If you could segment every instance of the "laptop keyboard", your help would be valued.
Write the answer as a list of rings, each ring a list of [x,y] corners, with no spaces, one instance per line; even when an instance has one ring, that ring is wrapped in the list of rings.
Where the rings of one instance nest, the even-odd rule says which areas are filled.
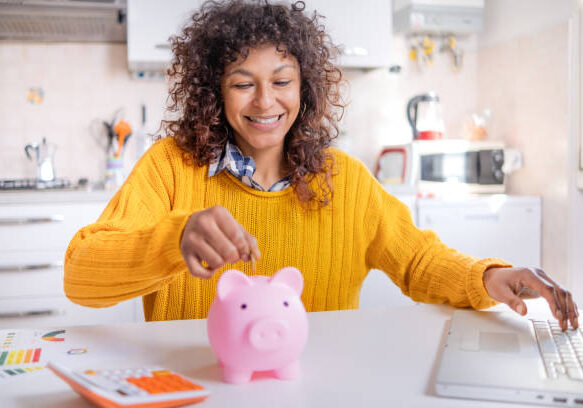
[[[562,377],[567,377],[579,381],[583,381],[583,337],[581,329],[562,332],[557,321],[537,320],[531,319],[533,324],[540,352],[541,352],[548,377],[554,379]]]

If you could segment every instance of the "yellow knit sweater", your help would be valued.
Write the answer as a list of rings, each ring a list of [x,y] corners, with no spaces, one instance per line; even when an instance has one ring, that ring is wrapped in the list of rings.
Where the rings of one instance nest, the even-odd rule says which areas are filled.
[[[298,200],[292,188],[277,192],[263,192],[247,187],[225,170],[209,179],[207,166],[199,167],[186,161],[173,139],[167,138],[156,143],[137,164],[125,183],[112,199],[96,223],[83,228],[75,235],[66,252],[64,285],[67,296],[75,303],[93,307],[106,307],[137,296],[142,296],[146,320],[205,318],[214,296],[220,271],[209,281],[190,276],[179,248],[182,231],[191,213],[216,205],[224,206],[244,228],[257,239],[262,256],[257,265],[257,274],[271,275],[284,266],[296,266],[303,274],[305,283],[302,299],[308,311],[358,308],[360,287],[371,268],[383,270],[406,295],[417,301],[483,308],[495,304],[483,287],[482,274],[487,267],[509,265],[498,259],[477,260],[447,247],[431,231],[419,231],[413,224],[407,207],[386,192],[361,163],[336,149],[332,149],[335,162],[334,191],[332,202],[321,210],[306,209]],[[251,274],[250,265],[240,262],[223,268],[235,268]]]

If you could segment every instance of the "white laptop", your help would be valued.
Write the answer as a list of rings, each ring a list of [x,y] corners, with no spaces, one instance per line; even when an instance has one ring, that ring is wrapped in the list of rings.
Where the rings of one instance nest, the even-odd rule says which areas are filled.
[[[436,378],[436,393],[441,396],[487,400],[495,400],[525,403],[529,405],[549,405],[583,408],[583,340],[582,331],[569,329],[566,333],[561,332],[555,319],[546,317],[541,319],[526,318],[511,312],[481,312],[466,310],[456,310],[453,316]]]

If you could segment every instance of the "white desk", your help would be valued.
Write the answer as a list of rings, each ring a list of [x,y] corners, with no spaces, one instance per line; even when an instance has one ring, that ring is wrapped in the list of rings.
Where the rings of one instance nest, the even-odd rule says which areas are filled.
[[[79,326],[67,328],[66,341],[71,345],[88,343],[86,355],[66,356],[60,361],[72,367],[117,368],[150,365],[158,365],[170,368],[196,380],[213,392],[209,398],[196,407],[288,407],[292,408],[307,407],[504,407],[515,408],[521,405],[440,398],[435,395],[433,383],[453,308],[446,306],[415,305],[399,308],[309,313],[310,333],[307,346],[301,358],[302,374],[300,379],[288,382],[265,377],[255,378],[251,383],[244,385],[230,385],[222,383],[216,360],[208,343],[205,320],[194,320],[95,326]],[[91,406],[46,368],[36,372],[23,375],[0,387],[0,407],[86,407]]]

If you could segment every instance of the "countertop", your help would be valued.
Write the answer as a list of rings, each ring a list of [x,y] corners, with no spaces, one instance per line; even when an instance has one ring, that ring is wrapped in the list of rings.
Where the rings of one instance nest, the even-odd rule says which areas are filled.
[[[205,320],[189,320],[97,326],[81,326],[62,328],[64,341],[60,343],[43,344],[42,365],[50,359],[74,369],[97,369],[157,366],[168,368],[190,377],[211,391],[210,397],[195,407],[377,407],[511,407],[526,406],[508,403],[463,400],[438,397],[435,392],[434,383],[443,345],[454,308],[441,305],[415,305],[407,307],[309,313],[310,332],[307,347],[300,359],[302,372],[299,380],[283,381],[258,374],[250,383],[238,386],[222,383],[217,361],[209,346]],[[2,389],[2,407],[38,407],[41,400],[44,407],[87,407],[91,406],[66,384],[46,369],[16,377]],[[83,347],[86,353],[77,355],[67,355],[67,349]]]
[[[112,190],[75,188],[69,189],[33,190],[6,190],[0,191],[0,205],[5,204],[49,203],[94,202],[108,202],[116,191]]]

